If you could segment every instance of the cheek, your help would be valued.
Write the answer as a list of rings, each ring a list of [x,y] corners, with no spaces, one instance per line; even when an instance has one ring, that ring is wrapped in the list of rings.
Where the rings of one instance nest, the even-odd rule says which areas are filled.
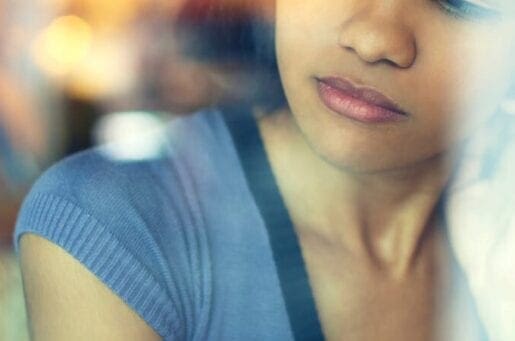
[[[306,59],[310,59],[316,56],[323,57],[325,62],[327,62],[327,57],[333,56],[338,43],[337,37],[342,23],[345,19],[345,13],[352,12],[351,6],[355,1],[332,1],[305,0],[301,1],[295,0],[278,0],[276,4],[275,21],[276,47],[280,63],[282,59],[292,61],[301,62]],[[342,60],[335,59],[336,66]],[[326,53],[328,49],[331,50],[331,55]],[[287,63],[282,63],[286,66]]]
[[[336,17],[335,13],[347,13],[345,6],[353,2],[341,2],[338,9],[328,10],[315,1],[295,2],[291,0],[279,0],[277,5],[276,37],[278,60],[281,76],[290,107],[300,128],[309,144],[326,160],[341,167],[364,171],[370,171],[403,167],[430,158],[451,148],[469,135],[493,113],[505,93],[511,78],[508,71],[513,63],[512,51],[505,42],[513,40],[499,38],[508,35],[494,32],[490,28],[471,25],[464,28],[464,24],[425,25],[416,32],[418,37],[419,57],[411,68],[401,72],[377,64],[375,68],[357,62],[356,56],[343,52],[335,45],[338,26],[329,24],[341,22],[342,18]],[[369,127],[332,118],[322,106],[309,76],[317,72],[336,71],[374,82],[387,90],[413,114],[413,118],[403,126],[380,127]]]

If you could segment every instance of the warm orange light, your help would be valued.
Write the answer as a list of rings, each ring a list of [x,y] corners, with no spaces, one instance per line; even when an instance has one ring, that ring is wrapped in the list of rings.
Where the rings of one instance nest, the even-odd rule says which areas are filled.
[[[109,33],[113,31],[118,31],[128,24],[140,13],[146,8],[150,7],[155,0],[72,0],[69,5],[69,9],[72,13],[77,14],[84,18],[94,27],[95,31],[102,33]]]
[[[77,97],[89,99],[94,98],[106,97],[122,93],[127,93],[135,83],[136,60],[135,59],[136,55],[135,51],[131,50],[131,46],[122,40],[112,39],[105,40],[97,40],[94,45],[91,55],[87,58],[66,78],[66,88]]]
[[[47,29],[45,29],[35,42],[33,49],[34,58],[40,67],[49,74],[55,76],[63,76],[70,72],[87,57],[92,45],[92,31],[90,25],[82,19],[76,16],[64,16],[54,20]]]

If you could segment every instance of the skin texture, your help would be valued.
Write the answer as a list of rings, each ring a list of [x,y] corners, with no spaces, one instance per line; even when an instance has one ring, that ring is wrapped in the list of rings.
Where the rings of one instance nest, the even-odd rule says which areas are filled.
[[[439,330],[449,329],[443,320],[449,314],[444,303],[459,295],[457,306],[465,312],[459,318],[461,328],[473,330],[477,322],[465,288],[449,279],[455,266],[444,236],[437,228],[439,220],[434,207],[448,179],[453,153],[460,143],[491,117],[508,87],[512,48],[503,23],[457,19],[443,12],[437,1],[423,0],[304,0],[278,0],[276,11],[277,44],[279,67],[290,107],[259,119],[259,126],[272,167],[301,244],[323,329],[328,340],[428,340],[440,337]],[[21,261],[32,331],[36,340],[157,340],[158,336],[118,298],[77,262],[59,248],[36,236],[26,235],[21,240]],[[400,124],[366,125],[349,121],[330,112],[318,99],[313,76],[346,76],[358,83],[373,87],[392,98],[409,113],[409,120]],[[460,340],[475,340],[473,335]],[[101,328],[84,328],[93,325]]]
[[[467,137],[491,118],[507,90],[513,68],[511,56],[513,38],[509,32],[511,22],[482,19],[460,19],[448,15],[436,1],[326,1],[322,6],[318,0],[305,1],[278,0],[276,12],[276,44],[280,72],[290,108],[262,118],[262,133],[285,198],[291,200],[291,210],[301,226],[310,226],[327,237],[348,239],[349,231],[355,231],[353,238],[365,244],[365,239],[380,240],[378,247],[384,258],[394,258],[405,268],[414,254],[424,230],[433,218],[434,208],[448,179],[454,152]],[[314,77],[344,76],[357,83],[375,88],[397,102],[408,114],[408,119],[400,122],[380,124],[362,124],[331,112],[318,97]],[[289,170],[294,163],[303,165],[294,174]],[[345,238],[337,226],[345,221]],[[391,253],[400,248],[402,256]],[[292,201],[302,197],[305,202]],[[370,237],[363,236],[364,229]]]
[[[259,116],[260,129],[272,167],[301,244],[324,333],[329,340],[429,340],[437,338],[451,339],[440,332],[452,328],[444,321],[452,309],[463,311],[459,321],[451,330],[471,330],[466,339],[473,340],[478,325],[475,311],[471,307],[469,290],[452,277],[458,270],[439,223],[436,206],[450,175],[456,152],[475,131],[489,122],[507,91],[513,73],[511,21],[480,18],[457,18],[445,12],[438,1],[393,0],[389,1],[308,1],[278,0],[276,10],[276,44],[279,67],[289,106],[270,115]],[[357,84],[372,87],[391,98],[408,114],[408,119],[400,122],[376,124],[360,123],[334,113],[325,106],[318,96],[315,77],[343,76]],[[464,294],[450,305],[453,291]]]
[[[301,4],[292,0],[279,0],[277,11],[277,47],[282,79],[295,118],[306,138],[321,156],[337,166],[359,171],[381,171],[410,167],[447,150],[490,116],[505,93],[512,67],[512,37],[503,32],[503,25],[487,21],[460,20],[444,13],[436,1],[332,1],[321,4],[318,0],[305,1]],[[410,114],[410,119],[402,124],[371,126],[359,125],[328,115],[313,88],[312,76],[346,76],[356,83],[371,86],[389,96]]]

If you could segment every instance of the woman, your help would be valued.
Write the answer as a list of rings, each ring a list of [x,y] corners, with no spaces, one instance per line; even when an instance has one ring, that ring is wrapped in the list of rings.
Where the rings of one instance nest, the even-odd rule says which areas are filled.
[[[275,29],[277,60],[287,104],[266,113],[263,105],[245,109],[240,106],[208,110],[172,122],[167,133],[168,144],[161,158],[130,163],[110,160],[98,151],[86,152],[61,163],[43,175],[26,201],[17,226],[25,288],[33,336],[39,340],[97,339],[102,340],[320,340],[421,340],[444,339],[475,340],[509,334],[484,329],[475,304],[474,280],[455,261],[447,240],[441,199],[447,189],[459,191],[449,184],[454,169],[470,169],[462,150],[481,128],[495,124],[500,102],[506,97],[513,73],[513,40],[508,2],[372,0],[318,1],[276,0]],[[455,215],[451,232],[464,229]]]

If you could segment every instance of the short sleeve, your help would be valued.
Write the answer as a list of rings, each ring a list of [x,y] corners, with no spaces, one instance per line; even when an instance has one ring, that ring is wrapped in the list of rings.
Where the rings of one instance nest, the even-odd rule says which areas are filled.
[[[131,182],[138,178],[138,173],[145,172],[146,163],[121,163],[105,158],[99,151],[91,150],[65,159],[45,172],[35,184],[25,200],[19,214],[14,237],[15,248],[18,249],[19,238],[26,233],[33,233],[49,240],[62,248],[85,266],[137,313],[164,339],[181,339],[179,314],[163,277],[162,265],[163,261],[160,251],[142,216],[141,207],[133,204],[142,195]],[[137,188],[144,188],[145,184],[138,183]]]

